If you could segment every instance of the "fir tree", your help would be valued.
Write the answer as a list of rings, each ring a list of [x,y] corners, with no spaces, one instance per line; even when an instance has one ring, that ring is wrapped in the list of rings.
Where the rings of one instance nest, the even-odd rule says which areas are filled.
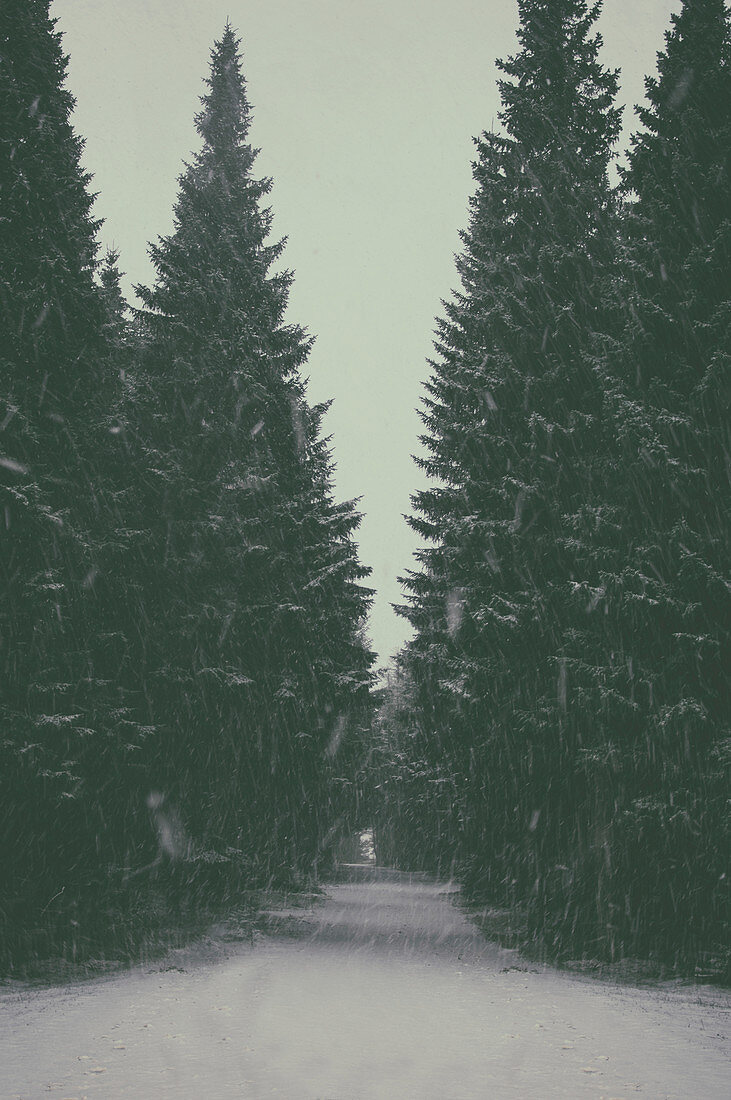
[[[153,287],[137,289],[146,309],[140,315],[146,345],[135,382],[137,440],[149,472],[145,516],[153,540],[147,558],[150,634],[145,646],[143,675],[151,703],[151,718],[166,730],[153,770],[161,789],[180,802],[189,825],[212,844],[228,843],[280,862],[308,865],[325,831],[324,750],[348,698],[367,692],[369,655],[357,636],[369,598],[356,582],[367,572],[358,564],[351,534],[358,521],[352,506],[332,503],[329,460],[318,434],[322,411],[308,408],[300,375],[312,339],[284,318],[292,274],[270,272],[284,245],[268,243],[272,215],[262,204],[272,182],[253,177],[255,151],[248,142],[250,114],[237,39],[229,25],[212,50],[210,74],[196,125],[203,144],[181,177],[173,233],[150,248],[157,275]]]
[[[102,473],[108,432],[106,407],[113,399],[106,371],[105,305],[95,278],[97,223],[92,219],[89,180],[80,163],[82,143],[69,123],[74,101],[64,86],[66,60],[45,0],[9,0],[0,11],[0,370],[2,377],[2,483],[4,527],[0,555],[2,583],[3,755],[4,875],[27,924],[40,921],[41,902],[67,891],[66,899],[94,877],[100,863],[122,855],[104,822],[116,820],[126,756],[113,716],[118,700],[115,688],[101,676],[98,664],[100,637],[109,626],[99,616],[97,581],[104,555],[105,499]]]
[[[624,207],[616,213],[605,176],[619,119],[611,104],[617,81],[596,66],[597,40],[588,39],[598,6],[521,3],[521,52],[502,66],[505,136],[480,139],[471,223],[458,265],[464,291],[446,306],[424,417],[433,488],[418,496],[414,527],[434,544],[422,552],[423,569],[409,579],[415,637],[406,658],[418,689],[417,724],[427,739],[427,782],[413,802],[431,820],[435,853],[439,800],[432,785],[442,763],[457,782],[451,831],[467,886],[527,908],[530,925],[556,946],[607,954],[638,950],[691,966],[718,951],[722,936],[723,760],[727,738],[728,668],[728,488],[729,16],[722,2],[688,2],[674,19],[657,77],[647,82],[649,100],[624,178]]]
[[[615,667],[604,661],[605,681],[613,683],[617,730],[624,712],[623,736],[612,737],[611,785],[620,806],[606,839],[613,867],[608,888],[626,938],[642,949],[682,955],[691,964],[723,940],[724,853],[729,836],[724,804],[723,748],[728,736],[729,601],[728,404],[731,213],[731,37],[728,11],[722,0],[688,0],[672,21],[664,52],[658,55],[658,75],[646,81],[648,105],[637,112],[644,128],[634,138],[623,183],[626,196],[624,278],[619,285],[625,323],[618,343],[607,356],[612,383],[607,402],[615,465],[623,472],[606,491],[622,521],[621,551],[607,562],[601,584]],[[597,787],[607,786],[606,760],[590,770]]]
[[[411,605],[407,613],[417,630],[408,657],[420,694],[420,717],[435,743],[432,753],[447,758],[458,782],[452,827],[467,882],[508,898],[532,896],[540,921],[551,886],[546,872],[576,840],[572,814],[574,760],[583,730],[580,716],[567,712],[566,678],[574,618],[574,587],[586,570],[586,534],[596,521],[596,481],[602,461],[602,380],[595,368],[604,289],[613,257],[614,208],[607,175],[618,130],[617,75],[599,65],[600,37],[592,32],[601,6],[577,0],[520,2],[520,52],[501,64],[504,135],[486,134],[479,138],[470,224],[457,265],[462,286],[437,324],[437,352],[423,415],[428,456],[422,463],[435,485],[415,498],[414,529],[434,544],[421,552],[422,570],[408,579]]]

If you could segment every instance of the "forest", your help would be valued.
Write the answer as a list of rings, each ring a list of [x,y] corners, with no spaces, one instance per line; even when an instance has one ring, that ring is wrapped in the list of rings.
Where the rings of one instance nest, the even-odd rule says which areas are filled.
[[[372,592],[357,546],[358,503],[336,498],[331,441],[322,431],[328,404],[309,404],[303,375],[313,340],[286,312],[293,274],[278,267],[284,244],[271,241],[270,179],[258,177],[240,39],[228,23],[213,46],[196,125],[200,145],[180,174],[173,231],[150,245],[155,279],[125,302],[117,252],[101,253],[91,177],[82,166],[83,137],[74,130],[63,43],[45,0],[10,0],[0,8],[0,452],[1,512],[0,969],[11,970],[29,957],[95,955],[116,936],[133,952],[155,905],[168,917],[257,889],[318,882],[334,869],[339,840],[372,825],[379,862],[459,881],[465,897],[509,914],[533,949],[551,958],[652,958],[679,973],[729,978],[728,919],[730,646],[731,16],[723,0],[683,0],[672,19],[625,161],[619,164],[619,74],[601,65],[600,4],[582,0],[520,0],[517,52],[499,63],[500,128],[475,138],[474,191],[456,265],[457,289],[438,316],[422,407],[425,489],[415,493],[409,522],[423,542],[413,570],[404,565],[402,613],[414,634],[379,680],[367,631]]]

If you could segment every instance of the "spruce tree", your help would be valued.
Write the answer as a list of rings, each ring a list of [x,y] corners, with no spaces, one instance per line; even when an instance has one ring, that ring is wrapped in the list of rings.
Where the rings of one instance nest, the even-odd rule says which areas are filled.
[[[101,864],[122,857],[115,836],[129,737],[119,738],[114,716],[119,697],[99,667],[100,639],[110,625],[100,619],[97,580],[103,569],[106,498],[102,474],[108,430],[107,407],[113,403],[114,381],[109,379],[104,299],[95,280],[97,245],[89,178],[80,165],[82,143],[69,122],[74,102],[64,85],[66,60],[45,0],[7,0],[0,11],[0,363],[3,409],[0,415],[3,534],[0,562],[3,590],[0,647],[3,676],[2,805],[4,832],[2,881],[13,892],[7,912],[17,903],[26,927],[51,919],[58,908],[45,905],[52,895],[68,899],[95,878]]]
[[[356,582],[368,572],[358,564],[351,534],[359,520],[352,505],[332,502],[328,453],[318,434],[322,410],[308,407],[300,374],[313,341],[285,317],[291,273],[269,271],[281,254],[283,243],[268,244],[272,213],[261,204],[272,184],[252,175],[256,152],[248,142],[250,115],[237,38],[229,25],[212,50],[210,74],[196,123],[202,145],[181,177],[173,233],[150,248],[157,276],[152,288],[137,288],[145,308],[139,315],[145,345],[134,383],[136,445],[147,470],[144,526],[152,533],[146,560],[147,622],[142,675],[150,705],[149,718],[163,731],[150,772],[162,792],[177,802],[190,829],[214,851],[235,847],[274,864],[309,865],[327,828],[326,750],[336,722],[350,703],[367,693],[371,657],[358,637],[369,596]]]
[[[433,544],[421,551],[421,570],[409,577],[409,617],[417,631],[407,657],[420,694],[420,720],[432,739],[432,754],[448,761],[457,781],[452,830],[467,885],[509,900],[529,901],[541,923],[556,885],[550,871],[576,843],[574,815],[576,757],[585,732],[581,715],[567,705],[568,660],[574,643],[575,589],[586,573],[586,534],[602,519],[595,492],[603,445],[603,386],[597,364],[603,295],[614,252],[614,206],[607,175],[619,126],[616,73],[605,70],[598,60],[601,38],[592,31],[601,6],[578,0],[526,0],[520,3],[519,53],[500,64],[503,134],[483,134],[477,143],[476,190],[457,268],[462,285],[437,323],[436,352],[423,415],[428,456],[421,463],[435,484],[416,496],[412,526]]]
[[[614,737],[611,784],[619,806],[606,842],[612,853],[611,897],[624,938],[638,948],[697,963],[723,941],[724,852],[728,844],[728,822],[724,807],[724,746],[728,737],[729,677],[729,398],[731,199],[731,37],[728,11],[722,0],[688,0],[673,18],[656,76],[646,79],[648,105],[637,111],[643,128],[634,138],[622,184],[626,196],[624,277],[619,286],[624,327],[607,360],[613,384],[607,406],[616,465],[623,471],[606,493],[622,520],[621,550],[604,570],[602,596],[614,642],[616,705],[627,716],[622,737]],[[608,782],[606,762],[591,771],[599,788]]]

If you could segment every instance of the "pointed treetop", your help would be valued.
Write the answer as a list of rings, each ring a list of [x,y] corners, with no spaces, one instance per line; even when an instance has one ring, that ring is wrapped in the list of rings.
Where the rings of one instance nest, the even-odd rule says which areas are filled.
[[[671,27],[665,34],[666,50],[658,55],[658,75],[646,78],[647,105],[636,109],[644,129],[633,136],[628,168],[622,173],[624,190],[640,196],[640,207],[652,201],[655,221],[662,216],[667,240],[675,249],[685,233],[685,249],[692,240],[713,240],[719,225],[727,219],[729,178],[728,150],[731,146],[731,14],[723,0],[685,0],[680,12],[671,18]]]
[[[245,312],[251,325],[255,313],[267,327],[273,319],[283,321],[291,275],[287,271],[268,276],[269,268],[281,254],[285,242],[267,243],[272,221],[271,210],[260,203],[273,187],[270,177],[255,178],[252,169],[258,151],[246,141],[251,119],[238,38],[228,22],[219,41],[213,43],[206,93],[201,99],[202,108],[194,120],[204,143],[180,178],[180,193],[174,210],[175,232],[149,248],[158,274],[153,290],[138,286],[134,289],[149,312],[180,318],[187,325],[196,317],[201,324],[226,319],[226,324],[240,323],[239,311]],[[219,293],[221,285],[228,287],[224,296]]]
[[[671,16],[672,27],[665,34],[666,50],[657,54],[658,77],[648,76],[644,82],[651,107],[636,109],[643,124],[651,126],[654,114],[669,109],[670,113],[680,115],[685,111],[694,109],[707,116],[725,111],[727,116],[731,106],[728,101],[718,101],[716,83],[723,68],[728,72],[731,25],[726,0],[684,0],[682,11]]]
[[[115,325],[121,325],[124,321],[127,310],[127,305],[122,291],[121,284],[122,273],[118,267],[119,251],[114,248],[108,248],[105,253],[100,265],[99,274],[103,298],[106,305],[108,316],[108,324]]]
[[[520,52],[496,63],[509,79],[499,82],[503,108],[499,116],[511,137],[526,150],[557,149],[564,155],[570,149],[582,159],[598,157],[600,169],[609,161],[612,146],[621,131],[621,108],[612,107],[619,87],[619,72],[604,69],[598,60],[603,38],[591,31],[601,11],[601,0],[519,0],[520,23],[517,36],[522,48]]]
[[[227,20],[222,38],[214,43],[211,53],[210,76],[204,80],[209,90],[205,96],[201,97],[202,109],[195,118],[196,127],[204,142],[211,150],[222,154],[241,147],[245,143],[250,124],[250,109],[246,94],[246,82],[242,71],[241,44]]]
[[[98,250],[97,231],[101,223],[92,217],[94,198],[89,186],[91,178],[81,165],[83,142],[72,126],[74,99],[66,86],[67,57],[46,0],[0,0],[0,187],[2,214],[0,221],[0,358],[16,364],[20,391],[33,392],[32,403],[38,401],[60,417],[76,406],[68,394],[84,389],[77,376],[82,367],[93,371],[93,356],[80,355],[90,345],[91,333],[99,333],[102,320],[101,300],[94,279]]]

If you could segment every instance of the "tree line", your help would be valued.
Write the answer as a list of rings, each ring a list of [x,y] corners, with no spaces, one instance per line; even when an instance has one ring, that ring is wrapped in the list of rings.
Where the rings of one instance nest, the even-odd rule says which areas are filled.
[[[117,254],[100,257],[89,175],[80,167],[83,142],[70,125],[74,101],[64,84],[66,57],[46,0],[9,0],[0,11],[0,375],[0,473],[2,480],[0,655],[2,679],[0,754],[0,921],[9,950],[34,949],[33,933],[48,927],[58,948],[75,951],[113,892],[173,866],[183,867],[188,884],[218,871],[248,885],[298,877],[327,859],[332,837],[350,811],[346,760],[367,715],[373,658],[364,630],[371,594],[353,539],[360,517],[355,503],[335,500],[330,445],[321,428],[327,405],[308,404],[301,372],[314,341],[285,315],[292,273],[275,269],[284,246],[270,241],[269,179],[257,179],[248,133],[251,119],[238,39],[229,25],[215,44],[196,126],[201,145],[180,176],[173,231],[150,246],[155,281],[136,289],[140,306],[130,311],[122,295]]]
[[[410,523],[424,541],[401,608],[415,631],[385,687],[374,693],[366,621],[371,595],[356,549],[357,504],[335,499],[324,405],[309,405],[301,376],[313,339],[285,316],[292,274],[277,268],[283,245],[270,242],[269,180],[257,178],[240,44],[230,25],[215,44],[196,126],[201,144],[180,177],[173,232],[150,246],[155,280],[126,305],[116,253],[100,256],[92,196],[64,82],[66,59],[46,0],[10,0],[0,8],[0,422],[1,542],[0,929],[11,949],[32,950],[41,931],[72,954],[132,885],[166,876],[189,891],[293,880],[332,860],[333,841],[349,827],[375,825],[381,859],[459,877],[468,896],[521,913],[528,935],[554,953],[609,958],[633,952],[700,971],[722,967],[727,897],[729,714],[729,357],[731,350],[731,27],[724,0],[684,0],[670,27],[625,164],[613,170],[619,136],[618,75],[600,63],[599,4],[583,0],[519,0],[518,51],[500,63],[501,129],[477,138],[469,223],[456,264],[460,285],[440,316],[422,411],[426,489],[416,494]]]
[[[624,166],[612,172],[620,126],[618,74],[600,64],[599,4],[579,0],[519,0],[519,50],[499,65],[502,129],[476,139],[475,193],[456,268],[461,285],[436,322],[435,353],[421,411],[427,488],[415,495],[411,524],[425,543],[404,582],[407,598],[402,610],[415,631],[382,695],[377,752],[381,797],[375,807],[384,858],[459,876],[470,896],[520,911],[529,937],[560,953],[613,959],[630,952],[704,971],[727,965],[730,614],[729,531],[731,296],[731,30],[724,0],[685,0],[673,17]]]

